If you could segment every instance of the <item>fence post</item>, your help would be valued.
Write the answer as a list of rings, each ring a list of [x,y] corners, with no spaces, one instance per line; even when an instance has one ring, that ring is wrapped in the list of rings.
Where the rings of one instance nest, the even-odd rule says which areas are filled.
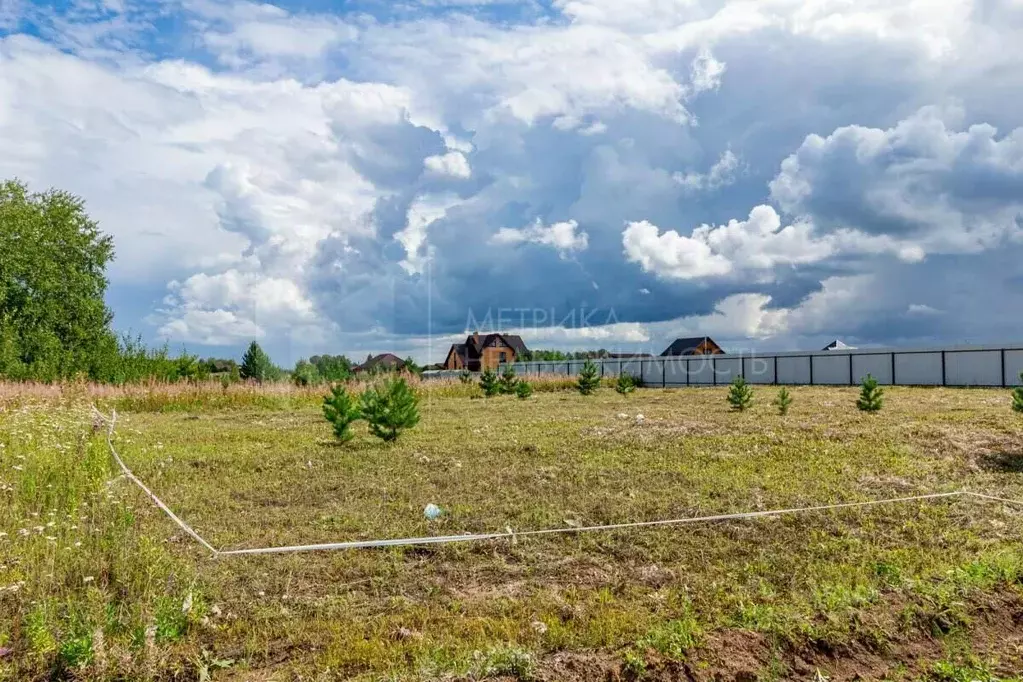
[[[896,379],[896,353],[892,351],[890,355],[891,363],[891,385],[895,386],[897,384]]]
[[[946,371],[946,353],[943,349],[941,352],[941,362],[942,382],[942,386],[947,386]]]
[[[686,365],[685,369],[686,373],[686,385],[689,386],[691,385],[690,366],[690,361],[685,359]],[[1004,378],[1004,371],[1003,376]]]
[[[1006,380],[1005,357],[1005,350],[1004,348],[1000,350],[1001,383],[1003,389],[1007,384]]]
[[[849,362],[849,382],[850,386],[854,385],[854,381],[853,376],[854,376],[853,367],[853,354],[849,352],[848,356]]]
[[[813,372],[813,355],[807,356],[809,363],[809,382],[811,386],[814,385]]]
[[[773,372],[774,376],[773,385],[779,385],[778,374],[778,357],[776,354],[773,359]]]
[[[662,369],[662,388],[666,387],[666,362],[663,358],[661,361]]]
[[[713,385],[717,385],[716,359],[716,358],[712,356],[712,367]]]

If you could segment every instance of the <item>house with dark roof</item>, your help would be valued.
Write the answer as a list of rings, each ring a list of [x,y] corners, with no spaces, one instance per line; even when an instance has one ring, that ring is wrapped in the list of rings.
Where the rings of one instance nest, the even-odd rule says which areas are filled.
[[[822,350],[826,351],[837,350],[851,350],[856,348],[847,344],[846,344],[840,340],[836,339],[823,348]]]
[[[528,350],[520,336],[511,334],[493,333],[482,335],[476,332],[461,343],[452,345],[443,364],[445,369],[458,370],[481,371],[487,369],[495,369],[505,363],[511,363]]]
[[[399,357],[390,353],[385,353],[375,356],[371,356],[363,363],[353,368],[354,373],[368,373],[397,371],[404,365],[404,361]]]
[[[680,338],[675,340],[665,351],[661,353],[661,357],[677,356],[700,355],[709,355],[725,354],[724,350],[710,338],[706,337],[700,337]]]

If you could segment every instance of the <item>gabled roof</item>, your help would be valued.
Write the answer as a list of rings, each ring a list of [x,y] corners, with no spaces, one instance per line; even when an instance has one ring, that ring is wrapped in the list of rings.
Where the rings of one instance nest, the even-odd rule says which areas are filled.
[[[478,357],[483,348],[487,347],[496,339],[502,340],[504,344],[513,349],[517,355],[526,352],[527,348],[520,336],[507,334],[495,333],[481,335],[472,335],[468,336],[465,344],[459,344],[472,348],[475,354],[474,357]]]
[[[707,343],[723,353],[723,351],[718,344],[708,337],[692,337],[676,339],[660,356],[669,356],[688,355],[693,354],[693,351],[702,344]]]
[[[359,371],[366,371],[374,369],[378,367],[394,368],[403,365],[404,361],[399,357],[391,353],[385,353],[372,357],[362,364],[354,368]]]
[[[622,359],[643,358],[647,358],[654,357],[649,353],[608,353],[605,358],[612,359]]]
[[[846,344],[840,340],[836,339],[823,348],[824,351],[832,350],[855,349],[855,347],[850,346]]]

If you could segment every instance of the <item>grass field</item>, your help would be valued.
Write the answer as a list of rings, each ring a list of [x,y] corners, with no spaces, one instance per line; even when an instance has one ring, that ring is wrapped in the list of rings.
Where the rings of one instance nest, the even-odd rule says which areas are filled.
[[[246,680],[339,679],[806,679],[1011,680],[1023,666],[1023,509],[966,498],[750,520],[441,546],[212,559],[116,472],[87,407],[90,400],[121,410],[114,444],[135,472],[216,548],[229,548],[614,523],[863,500],[967,489],[1023,500],[1023,419],[1009,410],[1006,391],[895,388],[879,415],[858,413],[853,388],[795,388],[789,416],[777,416],[764,387],[751,413],[731,413],[720,389],[644,390],[623,398],[606,388],[591,397],[551,389],[528,400],[472,398],[473,390],[452,383],[423,388],[422,423],[392,446],[373,439],[363,430],[345,447],[333,443],[312,391],[114,391],[0,387],[0,679],[181,679]],[[428,522],[421,511],[428,502],[441,506],[444,516]]]

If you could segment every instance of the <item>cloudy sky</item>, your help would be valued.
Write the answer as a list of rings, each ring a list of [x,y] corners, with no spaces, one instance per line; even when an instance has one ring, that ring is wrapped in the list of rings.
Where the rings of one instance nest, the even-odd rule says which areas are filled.
[[[231,0],[69,0],[53,3],[0,0],[0,177],[18,177],[39,189],[54,186],[78,193],[117,247],[108,296],[119,328],[206,354],[229,355],[256,338],[283,364],[309,353],[391,351],[439,362],[452,339],[474,324],[522,331],[531,347],[661,349],[678,335],[710,334],[729,347],[814,348],[837,336],[852,344],[902,345],[1020,340],[1023,327],[1023,0],[288,0],[273,5]]]

